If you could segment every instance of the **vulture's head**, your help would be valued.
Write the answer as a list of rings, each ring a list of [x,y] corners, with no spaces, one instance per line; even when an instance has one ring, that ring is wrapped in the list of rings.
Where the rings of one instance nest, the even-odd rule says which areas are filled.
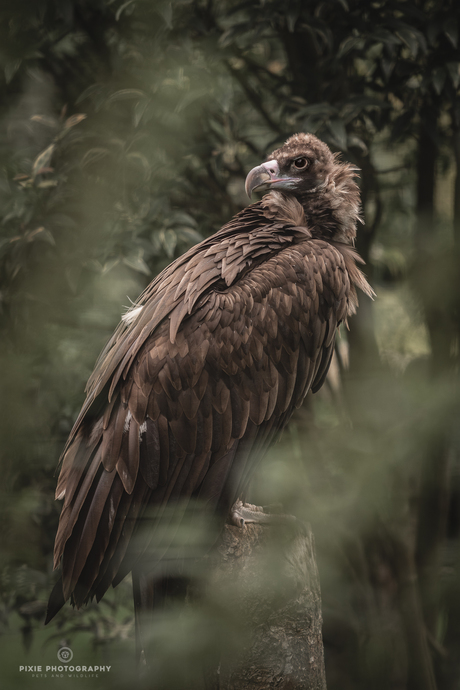
[[[246,192],[250,198],[253,191],[279,190],[288,191],[296,195],[313,192],[325,185],[334,167],[334,157],[327,145],[311,134],[298,134],[293,136],[280,148],[274,151],[269,157],[268,161],[250,171],[246,179]]]
[[[359,213],[359,188],[354,180],[357,169],[348,163],[343,163],[330,150],[327,145],[312,134],[299,133],[289,138],[284,145],[271,153],[267,161],[251,170],[246,179],[245,187],[249,198],[256,191],[277,191],[296,198],[300,203],[309,217],[315,217],[317,229],[321,229],[320,234],[330,238],[349,242],[353,240],[356,234],[356,221],[360,220]]]

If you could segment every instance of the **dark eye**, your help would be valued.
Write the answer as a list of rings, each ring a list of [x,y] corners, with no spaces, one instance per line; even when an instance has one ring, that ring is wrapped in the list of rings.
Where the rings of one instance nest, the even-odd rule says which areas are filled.
[[[307,159],[303,157],[299,157],[293,161],[294,167],[298,169],[299,170],[306,168],[308,164],[308,160]]]

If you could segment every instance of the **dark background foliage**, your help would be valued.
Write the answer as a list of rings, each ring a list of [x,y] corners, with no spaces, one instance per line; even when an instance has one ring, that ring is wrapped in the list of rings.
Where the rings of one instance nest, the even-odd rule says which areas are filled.
[[[460,460],[458,371],[460,315],[460,86],[459,10],[455,1],[424,0],[250,0],[243,3],[221,0],[3,0],[0,7],[0,360],[1,430],[0,673],[8,687],[28,687],[32,676],[18,673],[19,664],[53,664],[58,645],[69,644],[83,663],[110,663],[119,670],[110,685],[130,683],[133,632],[129,582],[81,612],[67,607],[47,630],[42,627],[45,600],[54,580],[51,552],[60,506],[54,503],[54,472],[63,444],[82,403],[84,385],[97,355],[127,306],[160,269],[190,246],[216,230],[245,204],[244,175],[289,135],[298,131],[312,131],[360,168],[364,224],[356,242],[378,296],[374,303],[362,297],[359,313],[341,333],[332,373],[323,392],[309,398],[261,469],[252,496],[263,503],[282,500],[286,508],[311,524],[316,536],[323,600],[326,664],[329,689],[455,690],[460,687]],[[159,687],[185,687],[225,626],[229,646],[238,628],[209,603],[180,615],[173,611],[156,622]],[[81,679],[54,680],[61,687],[81,687]]]

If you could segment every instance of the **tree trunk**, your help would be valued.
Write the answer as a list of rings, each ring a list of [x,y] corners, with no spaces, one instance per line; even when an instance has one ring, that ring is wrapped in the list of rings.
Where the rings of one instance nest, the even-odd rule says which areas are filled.
[[[322,635],[322,623],[319,579],[316,565],[313,535],[310,530],[294,534],[279,526],[250,524],[241,529],[226,524],[219,550],[220,557],[211,577],[211,582],[229,593],[231,606],[241,622],[242,634],[249,636],[244,650],[238,657],[221,655],[219,667],[208,679],[208,687],[214,690],[268,690],[273,687],[279,690],[326,690]]]

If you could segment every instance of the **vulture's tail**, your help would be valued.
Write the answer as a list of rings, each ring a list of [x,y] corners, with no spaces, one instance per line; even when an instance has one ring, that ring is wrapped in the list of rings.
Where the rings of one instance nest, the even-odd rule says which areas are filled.
[[[50,595],[47,607],[45,622],[46,626],[51,620],[60,610],[65,604],[65,600],[63,594],[63,587],[62,578],[61,576],[53,588],[53,589]]]

